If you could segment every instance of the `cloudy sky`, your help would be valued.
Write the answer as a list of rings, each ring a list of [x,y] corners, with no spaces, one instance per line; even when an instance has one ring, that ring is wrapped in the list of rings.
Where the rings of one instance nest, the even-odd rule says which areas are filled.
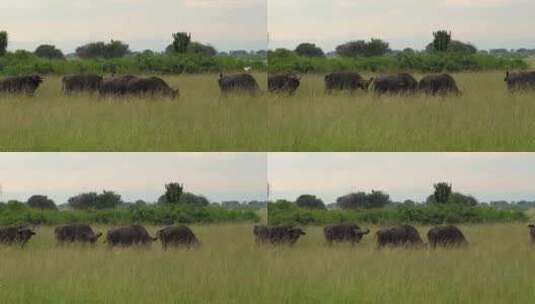
[[[431,193],[434,183],[443,181],[452,183],[455,191],[473,195],[482,201],[501,200],[535,200],[535,153],[361,153],[281,153],[268,155],[268,174],[272,199],[295,199],[299,195],[305,193],[315,194],[328,203],[334,202],[337,197],[354,191],[382,190],[388,192],[394,200],[401,201],[407,199],[422,201]]]
[[[237,49],[267,49],[266,0],[86,0],[0,0],[0,10],[1,30],[9,31],[11,43],[9,48],[34,50],[39,44],[46,43],[54,44],[66,52],[73,52],[77,46],[93,41],[121,40],[127,42],[134,51],[147,49],[162,50],[171,42],[171,33],[179,31],[191,32],[194,40],[211,44],[220,50]]]
[[[131,201],[139,199],[154,201],[164,192],[164,184],[173,181],[183,183],[186,191],[206,195],[211,201],[238,200],[266,200],[266,154],[260,153],[0,153],[0,183],[2,190],[0,201],[15,199],[25,201],[31,194],[46,194],[60,204],[64,203],[69,197],[82,192],[92,191],[112,190],[122,194],[124,200]]]
[[[269,18],[270,48],[283,47],[294,48],[299,42],[308,41],[316,43],[326,50],[333,50],[335,46],[350,40],[367,39],[373,37],[382,38],[390,42],[392,47],[398,49],[408,47],[423,49],[432,38],[432,32],[438,29],[452,30],[454,39],[471,42],[481,49],[496,48],[515,48],[526,47],[535,48],[535,19],[533,15],[535,8],[535,1],[530,0],[358,0],[268,0]]]

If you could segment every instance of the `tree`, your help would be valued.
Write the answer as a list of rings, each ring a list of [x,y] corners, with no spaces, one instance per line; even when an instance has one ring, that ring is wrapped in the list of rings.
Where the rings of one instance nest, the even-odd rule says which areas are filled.
[[[6,31],[0,31],[0,56],[2,56],[6,55],[7,51],[8,41],[8,35]]]
[[[416,206],[416,202],[415,202],[412,200],[409,199],[405,200],[402,204],[403,206],[408,207],[414,207]]]
[[[337,198],[336,203],[338,207],[344,209],[375,208],[382,208],[387,205],[392,203],[390,199],[389,195],[381,191],[372,190],[372,192],[368,194],[364,192],[351,193],[347,195]]]
[[[240,207],[240,202],[238,201],[226,201],[222,202],[222,207],[228,209],[235,209]]]
[[[120,41],[111,40],[111,42],[107,44],[103,42],[90,43],[77,48],[76,51],[76,55],[82,59],[103,58],[109,59],[110,58],[114,58],[123,57],[130,53],[128,45],[123,43]]]
[[[33,52],[39,57],[51,59],[65,59],[63,52],[55,47],[55,46],[51,45],[43,44],[45,45],[41,45]]]
[[[71,208],[76,209],[88,209],[93,208],[97,199],[97,193],[95,192],[90,192],[88,193],[82,193],[68,199],[68,204]]]
[[[367,47],[366,51],[365,56],[371,57],[372,56],[383,56],[389,52],[390,50],[389,45],[390,44],[380,39],[377,39],[373,38],[367,43]]]
[[[452,185],[444,182],[440,182],[442,183],[438,183],[434,184],[434,192],[433,197],[435,202],[439,204],[447,204],[452,191]]]
[[[432,43],[433,49],[435,51],[440,52],[444,52],[448,51],[450,42],[451,40],[451,32],[448,32],[444,30],[439,30],[441,31],[433,32],[434,39]]]
[[[320,199],[313,195],[307,194],[302,194],[304,195],[299,196],[296,201],[297,206],[302,207],[300,208],[319,209],[326,209],[324,202]]]
[[[106,45],[105,50],[104,58],[118,58],[126,56],[130,51],[129,50],[129,45],[125,44],[120,41],[112,40],[111,41],[110,43]]]
[[[175,204],[179,204],[180,202],[181,197],[183,193],[183,185],[182,185],[178,183],[169,183],[165,185],[166,192],[164,193],[165,203]]]
[[[311,43],[301,43],[296,47],[295,52],[296,53],[301,56],[310,57],[324,57],[325,55],[322,49]]]
[[[97,195],[93,208],[98,209],[111,209],[116,207],[122,204],[123,202],[120,195],[112,191],[103,191],[103,193]]]
[[[187,192],[183,192],[180,198],[180,204],[183,204],[198,207],[204,207],[209,205],[210,203],[208,199],[203,196]]]
[[[191,42],[191,34],[190,34],[183,32],[173,33],[173,43],[172,43],[174,51],[177,53],[186,53]]]
[[[390,44],[380,39],[376,39],[374,38],[367,42],[363,40],[351,41],[341,45],[337,46],[336,51],[337,55],[344,57],[349,57],[364,56],[368,57],[375,56],[382,56],[386,54],[390,51],[389,45]]]
[[[366,208],[382,208],[391,203],[392,203],[390,199],[389,195],[381,191],[377,191],[373,190],[372,191],[371,193],[367,195],[368,203],[368,207]]]
[[[460,41],[454,40],[450,42],[448,50],[450,52],[465,54],[473,54],[477,53],[477,48],[473,45],[469,43],[465,43]]]
[[[188,47],[187,49],[187,53],[197,54],[207,56],[214,56],[218,53],[217,52],[215,48],[209,45],[204,45],[198,42],[191,42]]]
[[[453,192],[450,196],[448,202],[448,204],[453,204],[471,207],[476,206],[478,203],[477,199],[476,199],[472,196],[456,192]]]
[[[57,208],[53,200],[49,199],[47,196],[41,195],[33,195],[27,200],[27,204],[30,208],[47,209],[57,209]]]

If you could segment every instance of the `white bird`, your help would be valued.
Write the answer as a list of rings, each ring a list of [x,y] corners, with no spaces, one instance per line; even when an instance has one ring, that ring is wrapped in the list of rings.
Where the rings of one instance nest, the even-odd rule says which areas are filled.
[[[249,72],[253,69],[249,66],[247,67],[245,67],[243,68],[245,72]]]

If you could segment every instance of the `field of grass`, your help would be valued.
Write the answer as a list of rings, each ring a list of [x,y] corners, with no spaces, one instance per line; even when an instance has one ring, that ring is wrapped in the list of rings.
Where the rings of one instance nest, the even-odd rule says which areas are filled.
[[[273,151],[486,151],[535,151],[535,101],[535,93],[511,94],[507,92],[503,72],[483,72],[454,74],[460,88],[464,93],[463,97],[434,98],[421,95],[404,97],[396,96],[377,97],[360,91],[352,96],[348,94],[328,95],[324,94],[323,75],[305,75],[295,97],[273,97],[269,99],[269,137],[267,141]],[[422,75],[415,75],[418,80]]]
[[[292,248],[280,248],[270,251],[269,256],[270,267],[265,279],[276,293],[271,294],[272,303],[473,303],[533,303],[535,299],[535,288],[533,284],[533,269],[535,269],[535,246],[530,245],[526,225],[516,224],[495,224],[489,225],[460,226],[471,245],[465,249],[391,249],[377,250],[373,234],[378,227],[372,227],[372,233],[364,238],[362,242],[353,248],[343,245],[327,247],[320,227],[306,227],[307,234]],[[419,226],[420,234],[424,237],[429,227]]]
[[[218,75],[213,74],[162,77],[173,87],[180,89],[181,96],[179,100],[119,99],[105,99],[84,94],[76,96],[64,96],[61,90],[61,77],[47,77],[43,85],[39,88],[35,97],[8,96],[0,96],[0,151],[184,151],[268,151],[267,136],[267,100],[265,96],[252,97],[248,96],[232,96],[222,99],[217,82]],[[255,75],[262,89],[265,90],[266,74],[259,73]]]
[[[70,246],[58,247],[53,238],[53,227],[43,227],[38,230],[38,235],[32,239],[24,249],[4,247],[0,247],[0,303],[216,303],[272,303],[273,296],[278,293],[270,288],[271,283],[263,274],[269,273],[271,252],[256,246],[252,233],[252,224],[224,224],[220,225],[190,226],[202,243],[201,248],[194,250],[162,250],[159,243],[154,243],[152,248],[109,249],[101,242],[93,248],[80,246]],[[105,231],[107,227],[96,227],[98,231]],[[148,227],[153,235],[156,227]]]

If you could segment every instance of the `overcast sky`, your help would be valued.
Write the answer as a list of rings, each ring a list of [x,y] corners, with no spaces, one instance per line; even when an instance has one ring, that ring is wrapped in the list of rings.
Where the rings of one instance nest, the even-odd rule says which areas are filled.
[[[307,41],[316,43],[327,51],[332,50],[338,45],[351,40],[375,38],[382,38],[390,42],[393,48],[400,49],[407,47],[422,49],[432,38],[432,32],[439,29],[452,30],[454,39],[473,43],[480,49],[497,48],[517,48],[524,47],[535,48],[535,17],[535,1],[530,0],[362,0],[268,0],[269,18],[270,48],[284,47],[293,48],[300,42]]]
[[[219,50],[238,49],[267,49],[267,16],[266,0],[86,0],[0,0],[0,11],[1,29],[9,32],[11,42],[9,49],[23,49],[34,50],[39,44],[47,43],[56,45],[67,53],[74,51],[76,47],[91,41],[121,40],[129,44],[133,50],[142,50],[146,49],[163,50],[171,41],[172,32],[184,31],[192,33],[193,40],[211,44]]]
[[[68,198],[81,192],[109,190],[115,191],[122,195],[124,200],[129,201],[140,199],[153,202],[164,192],[164,184],[173,181],[183,183],[186,191],[204,195],[212,201],[239,200],[266,200],[266,181],[267,177],[266,164],[266,154],[262,153],[0,153],[0,183],[2,190],[0,201],[15,199],[26,201],[31,194],[44,194],[54,199],[58,204],[65,203]]]
[[[473,195],[481,201],[502,200],[535,200],[535,153],[361,153],[281,153],[269,155],[268,160],[269,165],[268,172],[272,199],[295,199],[301,194],[307,193],[319,196],[327,203],[332,203],[339,196],[356,191],[382,190],[388,192],[393,200],[400,201],[407,199],[422,201],[433,191],[433,184],[442,181],[452,183],[455,191]]]

